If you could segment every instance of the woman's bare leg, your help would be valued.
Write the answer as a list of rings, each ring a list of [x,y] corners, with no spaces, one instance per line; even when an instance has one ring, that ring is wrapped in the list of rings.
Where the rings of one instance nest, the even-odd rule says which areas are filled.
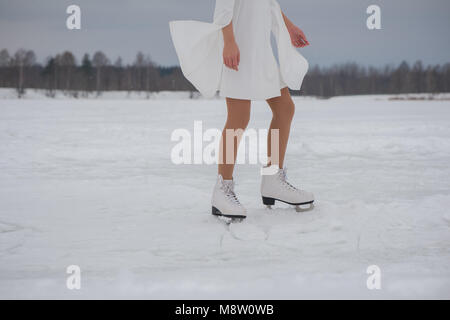
[[[233,173],[239,144],[241,136],[241,134],[246,128],[250,119],[250,114],[251,100],[245,100],[226,98],[227,106],[227,110],[228,112],[226,124],[223,130],[220,145],[218,172],[222,176],[224,180],[231,180],[233,177]],[[228,133],[228,140],[227,137],[227,131]]]
[[[295,111],[295,105],[292,99],[288,87],[281,89],[281,96],[266,100],[272,111],[273,115],[268,136],[268,154],[269,160],[268,165],[277,165],[283,169],[285,156],[290,132],[291,124]],[[274,159],[272,159],[272,148],[274,148],[274,153],[277,146],[272,146],[272,134],[274,134],[273,129],[278,129],[279,141],[278,157],[274,154]]]

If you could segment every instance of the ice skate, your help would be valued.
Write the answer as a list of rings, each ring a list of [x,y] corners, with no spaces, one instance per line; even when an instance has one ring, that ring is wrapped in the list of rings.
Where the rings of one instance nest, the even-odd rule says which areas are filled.
[[[239,201],[234,191],[234,180],[224,180],[221,175],[219,175],[216,184],[214,188],[212,199],[212,214],[215,216],[228,218],[239,221],[246,218],[246,210]]]
[[[264,174],[262,176],[261,192],[263,204],[270,208],[275,204],[275,201],[280,201],[295,206],[298,212],[311,210],[314,206],[314,195],[311,193],[297,188],[287,182],[286,173],[286,169],[278,169],[275,174],[270,175]]]

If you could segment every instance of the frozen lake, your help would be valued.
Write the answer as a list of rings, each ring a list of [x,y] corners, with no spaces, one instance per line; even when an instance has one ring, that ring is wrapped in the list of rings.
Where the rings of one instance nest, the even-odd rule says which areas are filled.
[[[193,130],[194,120],[203,120],[203,129],[222,127],[225,119],[224,101],[177,99],[136,100],[106,99],[94,100],[0,99],[0,298],[232,298],[236,299],[283,298],[450,298],[450,101],[393,101],[383,97],[364,96],[318,100],[299,97],[287,158],[288,174],[291,182],[315,193],[317,203],[313,212],[297,213],[287,206],[278,206],[273,210],[264,209],[259,196],[259,165],[238,165],[235,176],[237,193],[250,214],[245,222],[228,227],[210,215],[210,198],[216,175],[216,165],[176,165],[171,162],[171,133],[178,128]],[[272,114],[262,101],[253,104],[250,128],[267,128]],[[81,267],[81,290],[68,290],[66,269],[70,264]],[[376,264],[381,270],[381,290],[368,290],[366,268]]]

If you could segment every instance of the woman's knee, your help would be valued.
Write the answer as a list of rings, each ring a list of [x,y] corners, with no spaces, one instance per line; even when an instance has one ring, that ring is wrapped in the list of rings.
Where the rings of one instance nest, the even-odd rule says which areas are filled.
[[[233,99],[227,98],[228,115],[227,116],[227,127],[231,128],[240,129],[245,129],[248,125],[250,118],[251,102],[248,100],[243,100]]]
[[[274,117],[284,121],[290,121],[293,119],[295,112],[295,105],[291,99],[289,99],[282,104],[277,107],[272,109]]]
[[[241,117],[237,118],[230,119],[226,122],[230,125],[228,126],[235,129],[246,129],[250,120],[250,116],[248,115],[242,115]]]
[[[227,123],[227,127],[233,128],[236,129],[246,129],[250,120],[250,113],[249,109],[248,111],[241,110],[238,112],[228,113]]]

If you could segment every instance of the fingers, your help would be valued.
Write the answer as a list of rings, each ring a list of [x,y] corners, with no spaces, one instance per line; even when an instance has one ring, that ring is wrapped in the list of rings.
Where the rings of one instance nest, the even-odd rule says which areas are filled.
[[[298,38],[298,39],[293,40],[292,43],[296,48],[302,48],[306,46],[306,45],[302,40]]]
[[[233,61],[231,57],[226,57],[224,60],[224,62],[225,66],[231,69],[235,69],[233,67]]]
[[[305,47],[305,46],[309,45],[309,44],[306,39],[302,38],[300,38],[299,42],[301,47]]]
[[[294,46],[298,48],[302,48],[309,45],[309,43],[306,38],[301,36],[302,35],[298,35],[292,42]]]
[[[239,55],[235,55],[237,56],[233,57],[233,69],[237,71],[238,71],[239,61]]]
[[[238,71],[238,67],[240,62],[240,56],[238,53],[238,55],[231,57],[224,57],[224,63],[227,67],[236,71]]]
[[[299,48],[303,47],[303,43],[298,39],[294,39],[296,40],[292,40],[294,41],[292,42],[295,47]]]
[[[301,40],[306,44],[304,45],[309,45],[309,42],[306,37],[304,33],[302,32],[301,31],[300,36]]]

